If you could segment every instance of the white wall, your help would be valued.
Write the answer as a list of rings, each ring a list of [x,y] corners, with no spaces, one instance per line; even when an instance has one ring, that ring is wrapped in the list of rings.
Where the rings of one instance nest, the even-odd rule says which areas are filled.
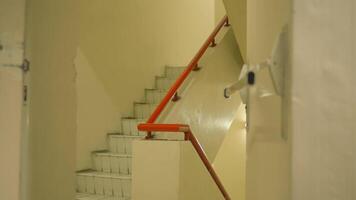
[[[223,0],[215,0],[215,22],[217,25],[226,14],[226,11],[225,6]]]
[[[22,84],[22,73],[20,69],[5,67],[0,65],[0,157],[1,161],[0,170],[0,199],[7,199],[20,200],[20,166],[21,132]]]
[[[355,13],[356,5],[354,0],[331,1],[333,0],[319,1],[300,0],[294,2],[293,26],[292,83],[292,112],[293,122],[292,126],[293,142],[293,185],[293,200],[313,200],[318,199],[329,200],[333,199],[352,200],[356,199],[356,133],[356,125],[355,121],[356,111],[356,92],[355,88],[356,60],[355,52],[356,44],[356,17]]]
[[[211,200],[223,200],[224,198],[213,179],[209,173],[205,166],[199,157],[196,151],[190,142],[181,142],[181,152],[180,163],[179,190],[179,200],[194,200],[198,199]]]
[[[77,144],[76,148],[77,162],[77,170],[87,169],[92,167],[92,161],[91,152],[97,150],[107,149],[107,138],[105,137],[108,132],[118,132],[120,125],[120,115],[119,110],[109,96],[103,85],[103,83],[99,80],[82,51],[78,48],[75,60],[76,73],[77,107]]]
[[[247,0],[223,0],[227,13],[228,17],[229,15],[229,20],[233,28],[236,41],[237,41],[244,61],[246,62],[247,60]]]
[[[0,2],[0,158],[1,162],[0,169],[0,199],[20,200],[20,183],[21,137],[21,125],[23,90],[23,79],[22,70],[18,68],[22,63],[23,59],[24,23],[25,7],[25,0],[5,0]]]
[[[77,40],[77,21],[78,5],[76,1],[66,0],[57,1],[55,0],[29,0],[27,5],[26,30],[26,54],[31,63],[30,128],[28,158],[30,162],[29,170],[30,178],[27,184],[29,194],[25,197],[30,200],[51,200],[75,199],[75,172],[76,116],[75,75],[74,60],[76,54]]]
[[[247,62],[256,64],[261,62],[270,56],[275,41],[282,28],[285,24],[289,23],[290,19],[291,7],[291,0],[251,0],[247,2]]]
[[[132,170],[133,171],[132,178],[132,200],[163,200],[167,199],[172,200],[179,200],[180,180],[180,169],[182,146],[184,142],[174,141],[170,142],[160,141],[152,141],[142,140],[133,142],[133,149]]]
[[[213,164],[214,168],[219,176],[224,185],[232,200],[245,200],[246,180],[246,133],[245,124],[246,120],[245,105],[241,104],[233,122],[230,127],[229,131],[225,138],[219,151],[218,152]]]
[[[189,141],[152,141],[143,140],[139,141],[135,141],[133,145],[133,161],[132,165],[133,169],[132,199],[135,200],[194,200],[198,199],[211,200],[222,200],[223,198],[215,183],[209,174],[192,145]]]

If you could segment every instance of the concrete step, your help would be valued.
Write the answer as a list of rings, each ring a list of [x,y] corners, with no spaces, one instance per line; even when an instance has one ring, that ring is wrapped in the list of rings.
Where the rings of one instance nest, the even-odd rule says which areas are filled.
[[[137,126],[138,124],[143,123],[147,121],[146,119],[142,119],[138,118],[126,117],[128,118],[122,118],[122,133],[125,135],[138,136],[142,136],[146,134],[143,132],[138,131]]]
[[[97,195],[82,193],[77,193],[76,196],[76,200],[130,200],[130,198],[126,197],[127,198],[123,197],[108,196],[102,195]]]
[[[127,154],[131,155],[132,151],[132,141],[135,140],[144,139],[144,136],[133,136],[120,134],[116,134],[110,133],[112,134],[108,134],[109,151],[113,153],[120,154]]]
[[[127,198],[131,196],[131,176],[111,173],[98,172],[96,171],[88,170],[86,171],[82,171],[77,173],[77,191],[80,193],[92,194],[97,195],[114,196],[116,197]]]
[[[177,66],[166,66],[165,69],[165,76],[171,79],[177,79],[182,73],[186,68],[187,67]]]
[[[155,79],[155,88],[162,91],[168,91],[173,84],[176,80],[176,78],[171,78],[163,76],[156,76]]]
[[[93,155],[94,169],[99,172],[113,173],[125,175],[128,175],[132,173],[131,168],[132,170],[131,166],[132,156],[127,154],[122,154],[112,153],[108,151],[104,152],[105,151],[102,151],[98,152],[93,152],[92,157]]]
[[[148,103],[153,104],[157,104],[161,102],[161,101],[167,93],[167,91],[158,89],[145,89],[145,102]]]
[[[153,104],[141,102],[135,102],[134,105],[134,117],[140,119],[144,119],[149,118],[154,110],[157,106],[157,104]]]

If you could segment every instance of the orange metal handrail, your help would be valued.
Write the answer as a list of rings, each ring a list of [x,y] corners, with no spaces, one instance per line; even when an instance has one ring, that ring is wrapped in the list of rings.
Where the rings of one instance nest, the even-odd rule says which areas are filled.
[[[215,44],[215,38],[218,33],[224,25],[227,26],[229,25],[228,18],[226,15],[210,35],[198,52],[191,61],[188,66],[182,73],[169,90],[161,102],[156,108],[148,120],[147,123],[154,123],[157,119],[168,103],[176,93],[178,89],[182,84],[195,67],[196,68],[201,57],[203,56],[207,49],[210,45],[214,46]]]
[[[147,123],[145,124],[139,124],[138,126],[138,130],[151,132],[156,131],[174,133],[183,132],[185,135],[185,140],[187,141],[189,140],[192,144],[197,153],[204,164],[209,173],[218,187],[220,191],[226,200],[230,200],[230,198],[221,181],[210,163],[206,154],[202,147],[197,139],[191,131],[189,126],[188,125],[180,124],[151,124]]]
[[[206,51],[209,46],[213,47],[216,46],[215,39],[216,36],[223,26],[229,26],[228,16],[225,16],[210,35],[198,52],[191,61],[186,69],[182,73],[169,90],[161,102],[156,108],[146,123],[140,124],[138,126],[138,130],[143,131],[147,131],[146,139],[152,139],[152,132],[154,131],[174,133],[183,132],[185,135],[185,140],[189,140],[198,154],[203,163],[226,200],[230,200],[230,198],[222,183],[219,178],[208,159],[208,158],[205,152],[197,139],[191,131],[189,125],[179,124],[154,124],[170,100],[175,100],[179,99],[177,91],[182,84],[193,70],[198,70],[198,63]]]

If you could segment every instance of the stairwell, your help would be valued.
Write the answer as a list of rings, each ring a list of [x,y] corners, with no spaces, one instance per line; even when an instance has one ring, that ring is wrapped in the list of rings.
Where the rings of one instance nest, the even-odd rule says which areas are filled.
[[[107,133],[108,148],[105,150],[96,151],[92,152],[92,160],[93,164],[91,169],[82,170],[77,172],[77,191],[76,200],[131,200],[131,179],[132,169],[131,165],[132,155],[132,141],[143,139],[146,133],[137,130],[137,125],[140,123],[145,122],[157,105],[162,99],[170,87],[185,68],[181,67],[176,67],[166,66],[164,75],[155,77],[155,88],[151,89],[145,89],[144,94],[144,100],[141,102],[133,102],[133,116],[127,117],[121,119],[122,129],[120,133]]]

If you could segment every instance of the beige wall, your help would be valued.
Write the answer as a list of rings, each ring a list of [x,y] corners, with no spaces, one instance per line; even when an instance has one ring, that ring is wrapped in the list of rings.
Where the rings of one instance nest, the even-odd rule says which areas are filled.
[[[233,27],[236,39],[240,47],[242,56],[243,56],[245,62],[250,63],[258,63],[266,59],[270,54],[275,40],[282,26],[288,22],[291,11],[290,5],[291,5],[290,0],[271,0],[267,1],[263,0],[252,0],[248,1],[244,0],[224,0],[225,6],[230,20]]]
[[[76,78],[77,104],[77,144],[76,148],[77,160],[77,170],[87,169],[92,167],[92,161],[91,152],[95,150],[107,149],[107,141],[105,135],[109,132],[118,132],[120,125],[120,115],[119,110],[106,91],[102,83],[93,70],[84,54],[78,48],[75,60],[75,66],[77,75]]]
[[[332,1],[316,1],[300,0],[294,2],[293,24],[292,81],[291,88],[292,111],[293,123],[291,127],[293,139],[293,185],[293,200],[311,200],[318,199],[329,200],[334,199],[351,200],[356,199],[356,125],[355,121],[356,111],[356,92],[355,88],[356,60],[355,54],[356,44],[356,17],[355,13],[356,5],[354,0]]]
[[[75,178],[74,174],[75,168],[76,118],[75,71],[73,62],[76,54],[77,38],[77,21],[78,5],[76,1],[66,0],[57,1],[53,0],[29,0],[27,8],[27,18],[26,53],[31,62],[30,131],[30,149],[28,153],[28,157],[30,161],[30,180],[28,185],[30,193],[26,197],[31,200],[43,200],[54,199],[52,200],[74,199],[75,189]]]
[[[275,140],[269,140],[255,141],[254,146],[247,154],[246,185],[246,200],[287,200],[291,199],[290,184],[290,155],[288,143],[287,143],[282,139],[278,140],[274,139]]]
[[[23,175],[20,171],[21,157],[21,126],[23,90],[23,77],[22,70],[18,68],[22,64],[23,58],[24,25],[25,5],[25,0],[4,0],[0,2],[0,161],[0,199],[20,200],[20,180]]]
[[[271,54],[272,49],[275,41],[279,33],[284,25],[288,23],[290,19],[291,9],[291,0],[251,0],[247,2],[247,39],[246,37],[247,45],[247,62],[251,64],[253,63],[256,64],[261,62],[268,58]]]
[[[0,157],[1,161],[0,170],[0,199],[5,199],[20,200],[20,167],[21,121],[22,93],[22,74],[21,70],[13,67],[5,67],[0,64]]]
[[[199,157],[196,151],[190,142],[186,142],[181,144],[181,150],[180,165],[179,200],[194,200],[198,199],[211,200],[223,200],[224,198],[208,171]]]
[[[247,0],[223,0],[230,22],[233,28],[235,37],[240,49],[242,57],[245,62],[247,61],[247,50],[248,46],[247,41]]]
[[[215,0],[215,22],[217,25],[226,14],[226,11],[225,6],[223,0]]]
[[[144,1],[140,0],[124,1],[109,0],[104,3],[100,1],[90,1],[82,0],[81,6],[80,25],[81,36],[80,41],[80,47],[97,76],[122,115],[129,115],[132,111],[132,102],[142,98],[144,87],[153,87],[154,76],[162,74],[164,65],[177,65],[182,66],[187,65],[214,27],[214,0],[200,0],[196,1],[184,0],[178,1],[174,0]]]
[[[78,77],[77,85],[78,95],[77,102],[78,106],[77,155],[78,160],[77,169],[82,169],[90,167],[90,151],[104,148],[106,133],[112,130],[120,130],[120,117],[130,116],[133,111],[133,102],[141,100],[144,94],[144,88],[153,88],[154,76],[163,74],[164,65],[175,65],[183,66],[187,64],[213,29],[215,24],[215,0],[200,0],[196,1],[186,0],[173,0],[145,1],[139,0],[125,1],[109,0],[104,3],[100,1],[92,1],[80,0],[81,9],[77,16],[80,21],[80,33],[79,46],[82,57],[78,57],[77,69]]]
[[[225,138],[219,151],[215,159],[213,164],[214,168],[219,176],[224,185],[232,200],[245,200],[246,180],[246,135],[245,124],[246,118],[245,109],[245,105],[241,104],[236,116],[233,122],[230,127],[229,131]]]
[[[211,200],[222,200],[223,197],[193,147],[189,141],[151,141],[143,140],[141,141],[135,141],[133,145],[133,161],[132,165],[133,169],[133,178],[132,199],[135,200],[194,200],[198,199]]]
[[[185,142],[173,141],[169,142],[165,141],[152,141],[142,140],[133,142],[133,149],[132,170],[133,171],[132,178],[132,200],[163,200],[167,199],[172,200],[179,200],[180,180],[180,169],[182,146]]]

